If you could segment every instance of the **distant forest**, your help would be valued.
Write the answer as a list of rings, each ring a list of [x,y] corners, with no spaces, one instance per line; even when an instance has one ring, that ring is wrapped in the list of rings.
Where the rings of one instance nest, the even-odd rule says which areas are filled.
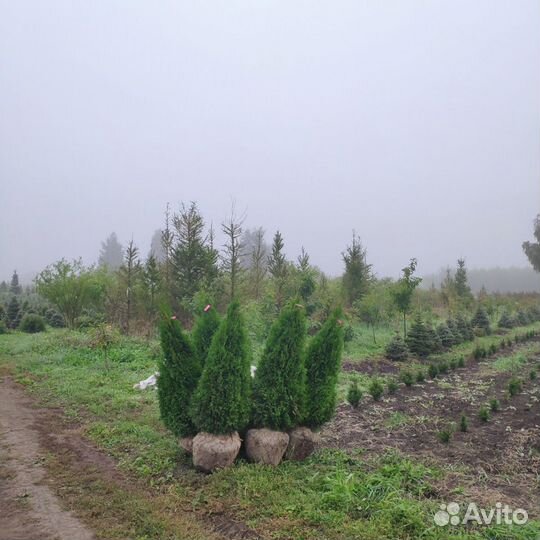
[[[473,292],[478,293],[484,287],[487,292],[514,293],[525,292],[540,292],[540,275],[531,268],[525,268],[513,267],[505,268],[495,267],[497,268],[477,269],[468,269],[467,275],[469,284]],[[433,285],[439,287],[447,275],[448,270],[442,268],[438,274],[432,274],[424,276],[421,286],[424,288],[429,288]],[[449,273],[453,276],[455,270],[451,269]]]

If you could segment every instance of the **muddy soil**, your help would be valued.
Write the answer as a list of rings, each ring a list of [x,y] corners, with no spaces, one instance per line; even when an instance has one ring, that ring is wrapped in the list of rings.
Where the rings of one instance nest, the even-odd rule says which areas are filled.
[[[44,453],[40,443],[40,432],[35,428],[36,412],[30,401],[21,394],[8,378],[0,383],[0,540],[94,540],[94,534],[65,508],[49,486],[45,483],[46,471],[43,463]]]
[[[392,447],[411,457],[424,458],[450,471],[448,485],[443,488],[449,492],[456,487],[465,485],[469,494],[487,502],[503,501],[529,509],[531,515],[538,515],[540,500],[538,477],[540,470],[540,381],[527,378],[532,367],[540,368],[540,355],[533,355],[518,374],[523,381],[523,391],[510,399],[507,388],[511,373],[497,371],[492,367],[499,354],[481,362],[469,360],[464,368],[459,368],[442,377],[408,387],[401,385],[395,395],[386,395],[379,403],[366,396],[357,410],[346,404],[339,405],[335,419],[322,430],[321,446],[352,450],[359,449],[378,454]],[[480,421],[478,410],[494,398],[500,400],[500,411],[492,413],[489,422]],[[454,431],[449,444],[442,444],[437,435],[448,427]],[[462,414],[468,418],[468,432],[460,432],[459,427]]]

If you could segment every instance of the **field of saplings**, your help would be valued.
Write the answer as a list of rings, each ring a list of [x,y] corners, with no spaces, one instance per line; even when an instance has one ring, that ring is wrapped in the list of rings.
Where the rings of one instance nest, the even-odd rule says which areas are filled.
[[[302,302],[287,302],[270,324],[263,339],[257,339],[259,327],[250,310],[235,301],[222,313],[209,304],[202,307],[190,327],[172,312],[162,314],[157,338],[124,336],[104,324],[77,330],[47,328],[45,332],[10,331],[0,337],[0,370],[3,403],[13,403],[13,421],[29,407],[47,485],[73,513],[100,538],[245,538],[320,539],[379,538],[533,539],[540,533],[538,477],[540,462],[540,312],[530,299],[522,305],[491,310],[480,304],[471,310],[411,316],[405,328],[367,325],[336,308],[314,328]],[[433,520],[441,506],[454,501],[489,509],[501,504],[528,511],[527,524],[473,523],[442,527]],[[4,483],[0,493],[9,495],[17,480],[7,459],[0,467]],[[3,508],[12,519],[25,513],[24,498],[16,497]]]

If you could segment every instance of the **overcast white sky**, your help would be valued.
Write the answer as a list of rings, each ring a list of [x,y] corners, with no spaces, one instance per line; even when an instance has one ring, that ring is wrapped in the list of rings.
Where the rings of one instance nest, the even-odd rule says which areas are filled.
[[[419,259],[421,273],[432,272],[464,255],[470,267],[528,265],[519,244],[532,236],[532,220],[540,210],[540,1],[531,0],[218,1],[0,1],[0,279],[7,279],[15,267],[24,276],[63,256],[95,261],[101,241],[114,229],[124,243],[132,236],[146,253],[152,232],[161,225],[165,203],[196,200],[207,219],[220,223],[235,197],[238,208],[248,208],[247,226],[263,226],[270,237],[277,227],[282,231],[291,258],[305,245],[314,263],[330,273],[341,272],[341,252],[356,228],[368,250],[368,257],[379,275],[396,275],[412,255]]]

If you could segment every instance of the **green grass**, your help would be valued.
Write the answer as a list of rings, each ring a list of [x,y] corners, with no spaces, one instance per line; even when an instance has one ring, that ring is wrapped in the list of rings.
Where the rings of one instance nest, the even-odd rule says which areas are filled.
[[[433,516],[439,505],[436,495],[438,482],[444,482],[445,472],[390,451],[372,459],[364,457],[361,451],[347,453],[337,450],[319,452],[303,463],[285,462],[276,468],[242,463],[208,476],[201,475],[189,468],[189,461],[179,450],[174,438],[164,430],[159,419],[155,390],[137,391],[131,386],[155,371],[158,349],[155,343],[125,338],[110,351],[110,369],[106,370],[103,355],[91,347],[91,340],[85,333],[50,331],[44,334],[29,335],[13,334],[0,337],[0,368],[8,369],[42,402],[62,408],[82,424],[85,435],[117,460],[121,468],[156,493],[156,505],[144,510],[159,516],[183,508],[201,515],[216,512],[223,512],[255,529],[265,537],[279,539],[313,539],[346,540],[356,538],[369,539],[430,539],[533,538],[540,533],[540,529],[536,523],[513,529],[488,527],[472,530],[459,528],[442,529],[434,525]],[[408,423],[411,419],[398,413],[387,420],[389,429]],[[364,392],[369,385],[370,377],[344,374],[342,380],[357,379]],[[153,530],[149,524],[149,532],[144,538],[161,539],[160,529]]]

